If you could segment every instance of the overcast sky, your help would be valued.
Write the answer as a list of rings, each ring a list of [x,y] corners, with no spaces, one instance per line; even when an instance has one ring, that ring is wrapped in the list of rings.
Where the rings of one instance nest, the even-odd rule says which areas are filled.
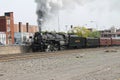
[[[59,16],[59,21],[60,31],[67,30],[68,30],[68,29],[70,25],[79,26],[84,26],[82,25],[92,28],[103,29],[107,29],[114,25],[116,28],[120,28],[120,0],[89,0],[90,2],[82,4],[83,5],[76,5],[75,9],[74,7],[73,9],[71,6],[69,10],[64,10],[60,11]],[[14,17],[15,23],[22,22],[25,24],[27,22],[28,22],[33,25],[37,25],[36,4],[34,0],[0,0],[0,15],[4,15],[4,12],[14,12]],[[43,26],[44,31],[45,30],[58,30],[58,16],[54,16],[54,20],[53,18],[50,22],[49,20],[45,26]],[[65,26],[67,26],[67,29],[66,28]]]

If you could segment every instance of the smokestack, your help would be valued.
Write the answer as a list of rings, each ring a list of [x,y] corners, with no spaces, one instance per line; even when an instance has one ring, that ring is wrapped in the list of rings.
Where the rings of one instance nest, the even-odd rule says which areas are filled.
[[[29,23],[27,21],[26,26],[26,32],[29,32]]]
[[[73,25],[71,25],[71,30],[73,27]]]
[[[21,30],[22,22],[19,22],[19,32],[21,32]]]

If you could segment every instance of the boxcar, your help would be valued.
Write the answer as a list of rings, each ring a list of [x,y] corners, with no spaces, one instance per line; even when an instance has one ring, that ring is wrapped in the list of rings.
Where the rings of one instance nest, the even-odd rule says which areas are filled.
[[[100,43],[99,38],[86,38],[86,46],[87,48],[94,47],[99,47]]]
[[[120,38],[112,38],[112,45],[115,46],[120,46]]]
[[[85,47],[85,38],[77,36],[78,35],[69,35],[68,46],[68,48],[81,48]]]
[[[111,46],[112,44],[112,39],[110,38],[100,38],[100,46]]]

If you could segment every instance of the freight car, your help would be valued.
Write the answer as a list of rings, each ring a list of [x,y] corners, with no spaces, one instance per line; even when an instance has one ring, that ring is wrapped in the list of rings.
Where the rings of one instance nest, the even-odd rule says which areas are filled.
[[[100,45],[100,39],[98,38],[86,38],[86,43],[85,43],[87,48],[99,47]]]
[[[112,38],[100,38],[100,44],[101,48],[103,45],[104,47],[107,46],[112,46]]]
[[[111,42],[112,46],[119,46],[120,44],[120,38],[111,38]]]
[[[103,46],[120,46],[120,38],[100,38],[100,44],[101,48]]]

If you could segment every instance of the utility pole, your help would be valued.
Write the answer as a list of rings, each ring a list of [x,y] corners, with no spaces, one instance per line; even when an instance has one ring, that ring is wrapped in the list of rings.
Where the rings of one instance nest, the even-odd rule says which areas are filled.
[[[68,25],[65,25],[66,29],[66,33],[68,33],[68,29],[67,31]]]
[[[60,22],[59,13],[58,16],[58,32],[60,32]]]

